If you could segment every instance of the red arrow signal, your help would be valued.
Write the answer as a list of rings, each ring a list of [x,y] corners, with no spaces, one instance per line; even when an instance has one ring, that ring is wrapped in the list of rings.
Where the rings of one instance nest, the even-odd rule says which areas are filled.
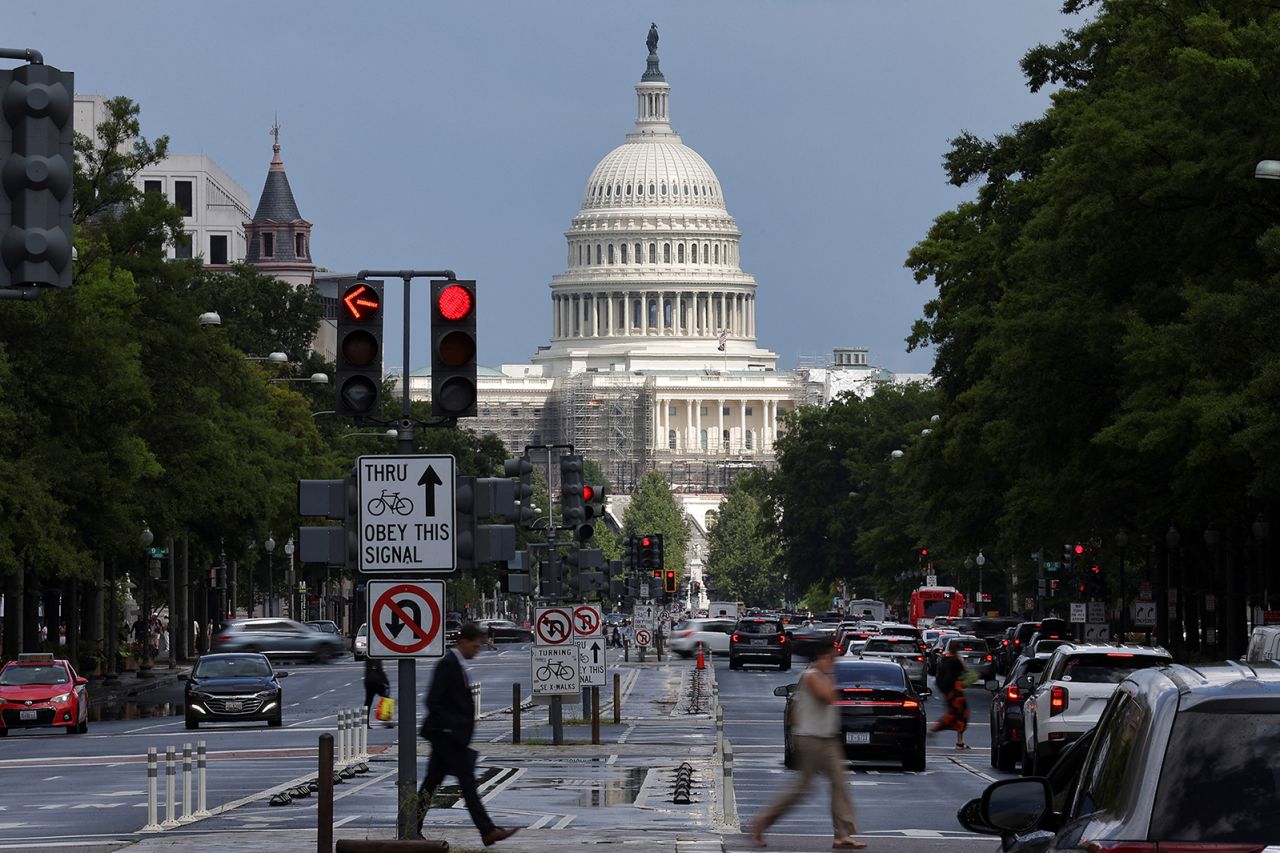
[[[347,289],[343,296],[342,303],[349,318],[355,321],[365,321],[376,315],[381,305],[379,295],[376,290],[365,283],[360,282]]]

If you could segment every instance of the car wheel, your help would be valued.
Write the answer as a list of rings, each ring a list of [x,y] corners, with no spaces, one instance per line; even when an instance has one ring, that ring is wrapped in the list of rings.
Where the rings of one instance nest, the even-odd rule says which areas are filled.
[[[906,755],[902,760],[902,767],[904,771],[923,772],[926,768],[926,756],[923,747],[921,750]]]
[[[736,670],[740,669],[740,662],[734,659],[732,655],[730,655],[729,666],[729,670]]]
[[[790,735],[784,735],[784,768],[790,770],[796,769],[796,761],[791,739]]]
[[[268,726],[273,728],[277,728],[282,726],[282,716],[277,716],[268,720]]]
[[[86,734],[88,731],[88,722],[87,718],[80,722],[77,728],[78,733],[82,734]]]
[[[185,718],[185,728],[188,730],[193,730],[198,729],[199,721],[189,716]]]
[[[79,725],[71,725],[64,728],[64,732],[69,735],[79,734]]]
[[[992,753],[994,758],[993,765],[998,770],[1009,772],[1014,770],[1017,762],[1017,757],[1014,751],[1016,745],[1012,744],[1003,744],[993,748]]]
[[[0,728],[0,737],[6,737],[8,734],[9,730],[6,728]]]
[[[779,671],[789,671],[791,668],[791,660],[788,656],[779,666]]]

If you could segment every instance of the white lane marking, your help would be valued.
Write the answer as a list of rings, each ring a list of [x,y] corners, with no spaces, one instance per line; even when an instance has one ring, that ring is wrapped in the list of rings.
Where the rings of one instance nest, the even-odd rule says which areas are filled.
[[[551,821],[557,815],[549,814],[544,815],[532,824],[527,827],[529,830],[539,829]]]
[[[484,794],[481,801],[486,804],[505,790],[517,779],[524,775],[526,771],[525,767],[515,770],[499,783],[493,786],[491,790]]]
[[[358,815],[353,815],[334,822],[333,825],[335,829],[340,827],[352,821],[357,819]]]
[[[287,707],[297,707],[302,703],[298,702],[296,702],[291,704]]]
[[[574,819],[575,815],[567,815],[555,824],[552,828],[556,830],[564,829]]]
[[[968,771],[978,777],[990,783],[997,781],[995,777],[990,776],[978,770],[965,762],[953,757],[948,757],[948,759],[958,766]]]
[[[60,775],[56,775],[46,778],[42,781],[52,781],[64,778]]]

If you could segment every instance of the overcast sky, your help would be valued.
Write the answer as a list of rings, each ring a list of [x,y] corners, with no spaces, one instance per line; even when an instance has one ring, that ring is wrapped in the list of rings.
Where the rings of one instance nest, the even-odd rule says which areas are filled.
[[[932,289],[915,283],[902,262],[936,216],[972,194],[946,185],[940,161],[950,138],[965,129],[986,137],[1044,112],[1048,95],[1028,92],[1017,64],[1027,49],[1080,22],[1060,15],[1060,0],[914,0],[630,2],[333,2],[237,2],[4,0],[3,46],[39,48],[49,64],[75,72],[77,92],[128,96],[141,105],[144,135],[169,134],[172,152],[208,154],[247,190],[255,207],[271,156],[269,129],[278,114],[285,165],[302,215],[313,223],[314,258],[328,270],[447,268],[479,281],[481,363],[524,362],[550,335],[549,279],[565,268],[567,230],[593,167],[634,126],[634,87],[644,69],[649,21],[659,24],[661,66],[670,85],[672,126],[715,170],[742,233],[741,264],[758,282],[758,336],[787,369],[802,355],[826,355],[835,346],[868,346],[873,362],[897,371],[928,371],[931,353],[907,353],[904,340]],[[399,364],[399,285],[389,288],[387,367]],[[415,300],[414,369],[428,362],[426,298]]]

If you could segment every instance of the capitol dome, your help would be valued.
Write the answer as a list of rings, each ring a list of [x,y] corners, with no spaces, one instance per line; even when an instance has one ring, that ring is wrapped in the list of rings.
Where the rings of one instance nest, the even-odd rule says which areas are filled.
[[[553,331],[551,344],[535,355],[535,361],[547,363],[552,374],[613,370],[774,369],[777,355],[756,346],[755,279],[739,267],[740,229],[726,209],[721,183],[707,161],[684,143],[670,125],[670,88],[660,68],[654,40],[640,84],[636,85],[636,124],[624,141],[598,161],[586,183],[580,210],[565,233],[568,245],[567,270],[552,279]]]

